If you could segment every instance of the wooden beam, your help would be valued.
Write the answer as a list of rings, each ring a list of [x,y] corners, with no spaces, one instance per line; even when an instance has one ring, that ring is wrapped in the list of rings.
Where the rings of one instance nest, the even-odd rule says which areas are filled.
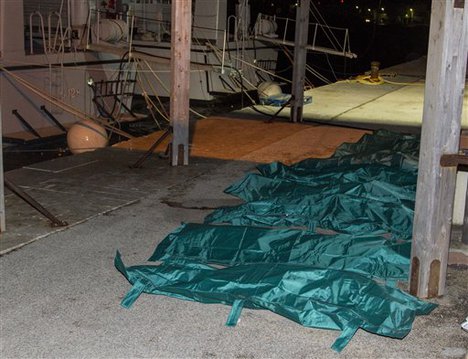
[[[457,167],[441,167],[440,160],[443,153],[457,153],[459,148],[462,108],[468,51],[468,1],[464,1],[464,7],[455,7],[461,3],[454,0],[446,1],[432,1],[432,14],[431,19],[424,105],[419,166],[413,234],[411,275],[410,276],[410,292],[422,298],[428,298],[443,295],[445,291],[446,273],[452,218]]]
[[[292,83],[292,97],[293,99],[291,111],[291,122],[302,122],[303,112],[304,91],[304,87],[306,71],[307,49],[309,21],[310,0],[299,0],[296,13],[295,39],[294,56],[294,63]]]
[[[441,167],[457,167],[460,165],[467,166],[468,164],[468,155],[448,154],[443,154],[441,158],[440,163]]]
[[[190,75],[190,58],[191,36],[191,16],[192,0],[172,0],[171,35],[171,79],[170,110],[171,122],[173,129],[173,133],[171,157],[171,163],[173,166],[182,165],[187,165],[189,156],[189,97]]]

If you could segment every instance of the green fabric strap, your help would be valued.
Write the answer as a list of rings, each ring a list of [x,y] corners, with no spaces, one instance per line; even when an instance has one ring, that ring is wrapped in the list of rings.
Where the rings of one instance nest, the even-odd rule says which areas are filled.
[[[361,320],[353,320],[348,323],[345,329],[344,329],[331,347],[334,350],[340,353],[353,337],[356,332],[359,328],[362,323]]]
[[[385,282],[386,285],[391,287],[396,288],[398,284],[398,279],[391,278],[393,279],[387,279]]]
[[[137,280],[121,302],[121,306],[125,308],[129,309],[133,304],[139,297],[144,290],[145,286],[142,281],[138,280]]]
[[[235,326],[238,322],[240,316],[244,305],[244,300],[235,300],[233,304],[229,315],[226,322],[226,326]]]

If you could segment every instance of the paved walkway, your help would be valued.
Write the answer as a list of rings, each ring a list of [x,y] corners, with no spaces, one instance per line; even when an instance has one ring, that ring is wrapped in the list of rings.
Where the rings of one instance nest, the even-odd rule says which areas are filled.
[[[303,126],[303,130],[293,132],[294,146],[276,138],[263,146],[255,147],[256,139],[261,140],[267,127],[256,123],[249,128],[259,127],[251,142],[252,150],[243,152],[242,135],[234,141],[242,154],[235,160],[201,157],[192,157],[190,166],[173,168],[167,165],[167,161],[153,157],[139,171],[127,168],[142,152],[111,148],[80,156],[61,159],[12,172],[8,176],[41,201],[52,211],[75,225],[62,231],[51,233],[46,221],[25,207],[11,203],[17,200],[9,195],[7,201],[9,232],[2,235],[1,241],[16,236],[40,239],[0,257],[0,358],[75,357],[98,358],[181,358],[185,357],[208,358],[376,358],[383,357],[406,358],[444,358],[467,349],[468,334],[459,328],[467,313],[468,299],[467,269],[449,267],[448,295],[436,301],[441,305],[430,316],[417,318],[412,332],[403,340],[394,340],[359,331],[341,354],[336,354],[329,347],[340,333],[305,328],[267,311],[244,310],[239,325],[232,329],[224,324],[231,307],[220,305],[206,305],[158,296],[143,295],[131,310],[121,309],[119,302],[131,286],[114,268],[113,261],[116,250],[120,250],[127,265],[144,263],[159,242],[183,221],[199,222],[211,211],[194,209],[190,207],[212,207],[237,204],[237,200],[223,193],[224,188],[253,169],[257,160],[296,159],[297,152],[288,149],[297,146],[313,154],[314,147],[322,157],[331,154],[340,141],[334,137],[339,131],[325,127]],[[343,131],[342,139],[357,140],[361,133]],[[284,144],[283,151],[276,148],[275,143]],[[322,148],[323,144],[329,145],[325,152]],[[24,226],[21,234],[17,226]]]

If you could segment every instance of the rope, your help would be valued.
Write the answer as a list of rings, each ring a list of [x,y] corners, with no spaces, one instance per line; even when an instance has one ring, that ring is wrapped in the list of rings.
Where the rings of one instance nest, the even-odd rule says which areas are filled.
[[[62,109],[67,112],[79,118],[84,119],[88,119],[94,121],[108,129],[127,138],[134,138],[129,134],[108,124],[107,122],[89,115],[53,96],[47,94],[42,91],[31,84],[27,81],[11,72],[0,65],[0,70],[4,72],[25,87],[42,98],[49,102],[54,102],[54,104]]]
[[[372,76],[368,75],[360,75],[355,78],[355,81],[362,84],[371,85],[380,85],[385,83],[385,81],[380,76],[377,78],[375,79],[370,77]]]
[[[422,86],[426,85],[424,83],[406,82],[398,82],[387,80],[380,76],[376,79],[372,79],[370,75],[359,75],[352,79],[338,81],[335,83],[358,83],[368,85],[381,85],[386,83],[394,85],[407,86]]]

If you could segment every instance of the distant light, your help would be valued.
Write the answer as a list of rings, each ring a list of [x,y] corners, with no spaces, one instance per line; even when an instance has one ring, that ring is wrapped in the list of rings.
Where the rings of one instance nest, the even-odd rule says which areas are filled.
[[[356,9],[359,9],[359,6],[355,6]]]
[[[382,6],[381,11],[385,11],[385,8],[383,7]]]
[[[413,12],[413,8],[410,8],[409,11],[412,12]]]
[[[366,9],[369,11],[367,12],[371,12],[371,9],[370,8]]]
[[[369,19],[365,19],[366,24],[367,23],[370,23],[372,21]]]

